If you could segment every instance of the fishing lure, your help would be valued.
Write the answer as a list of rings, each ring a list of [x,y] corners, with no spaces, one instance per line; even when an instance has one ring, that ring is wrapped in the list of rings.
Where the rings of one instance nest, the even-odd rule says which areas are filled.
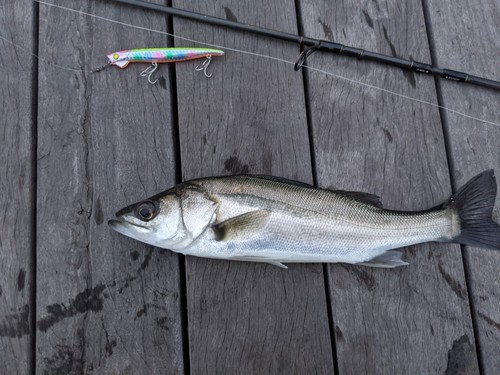
[[[196,71],[203,71],[206,77],[210,78],[212,75],[207,73],[207,69],[211,61],[211,56],[220,56],[224,55],[224,51],[216,49],[204,48],[147,48],[143,49],[134,49],[115,52],[107,55],[110,64],[115,65],[122,69],[126,67],[132,62],[151,62],[152,65],[145,69],[140,75],[148,78],[148,83],[155,84],[158,80],[152,81],[151,77],[153,73],[158,67],[158,63],[162,63],[186,61],[196,59],[205,58],[204,62],[196,67]]]

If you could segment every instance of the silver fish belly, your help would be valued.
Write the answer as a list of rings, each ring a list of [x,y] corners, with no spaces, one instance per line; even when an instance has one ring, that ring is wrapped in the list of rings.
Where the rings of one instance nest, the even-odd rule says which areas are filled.
[[[388,250],[419,243],[431,241],[457,242],[479,245],[489,248],[500,248],[500,227],[490,219],[492,207],[477,209],[477,200],[491,202],[491,195],[497,192],[492,170],[479,175],[455,194],[448,203],[439,208],[420,212],[402,212],[381,209],[377,197],[369,194],[318,189],[308,185],[277,178],[252,176],[216,177],[189,181],[147,200],[128,207],[117,214],[119,220],[110,222],[111,226],[119,232],[142,241],[190,255],[212,258],[265,262],[281,266],[285,263],[328,262],[340,262],[382,267],[393,267],[405,265],[400,253]],[[483,222],[489,225],[487,233],[478,236],[479,225],[476,221],[478,213],[483,216]],[[152,211],[145,221],[139,209],[144,205],[147,201]]]

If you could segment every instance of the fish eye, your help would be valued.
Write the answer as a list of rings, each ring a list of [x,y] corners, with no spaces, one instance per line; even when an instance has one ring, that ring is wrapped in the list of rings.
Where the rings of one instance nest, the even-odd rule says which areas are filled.
[[[119,56],[116,52],[113,56],[114,59],[117,60],[118,60]]]
[[[154,218],[157,212],[156,206],[153,202],[149,201],[147,201],[142,203],[137,207],[136,212],[136,217],[143,221],[147,222],[148,221]]]

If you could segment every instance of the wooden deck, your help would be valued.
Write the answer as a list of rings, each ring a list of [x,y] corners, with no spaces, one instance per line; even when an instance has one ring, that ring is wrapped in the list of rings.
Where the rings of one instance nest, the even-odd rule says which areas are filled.
[[[5,0],[0,6],[0,35],[18,46],[0,40],[0,158],[0,374],[11,374],[489,374],[500,374],[500,253],[445,244],[423,244],[403,251],[409,267],[389,270],[341,265],[292,265],[286,270],[269,265],[187,258],[131,240],[111,230],[105,223],[119,209],[189,178],[213,175],[247,173],[272,174],[315,184],[378,194],[387,209],[424,209],[440,203],[473,175],[492,167],[500,179],[500,128],[427,105],[314,71],[295,72],[290,64],[228,50],[223,58],[213,58],[210,80],[194,70],[197,61],[159,67],[154,87],[138,74],[146,66],[134,63],[123,71],[112,67],[98,73],[88,72],[104,64],[106,54],[120,49],[194,44],[155,33],[24,0]],[[496,80],[500,79],[500,10],[497,0],[418,1],[400,0],[348,2],[317,0],[174,2],[174,6],[258,26],[325,39],[464,71]],[[500,93],[362,61],[318,53],[308,59],[311,66],[495,122],[500,123]],[[241,50],[295,61],[300,51],[296,45],[95,0],[48,1],[118,21]],[[494,214],[500,219],[500,194]]]

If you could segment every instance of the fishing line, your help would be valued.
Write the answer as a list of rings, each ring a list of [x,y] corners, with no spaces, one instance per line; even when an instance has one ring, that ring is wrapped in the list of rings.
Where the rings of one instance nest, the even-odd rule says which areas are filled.
[[[43,58],[35,54],[26,48],[13,42],[10,40],[0,35],[0,39],[1,39],[6,42],[23,51],[34,57],[38,60],[50,66],[53,66],[64,70],[78,72],[93,73],[98,71],[98,69],[94,70],[88,70],[72,68],[60,65],[52,61]]]
[[[207,46],[267,59],[287,64],[292,66],[296,66],[296,61],[291,61],[277,57],[229,47],[212,43],[204,42],[162,31],[127,23],[90,13],[63,6],[50,3],[40,0],[33,0],[34,2],[51,7],[56,8],[90,17],[139,30],[170,36],[177,39]],[[448,108],[438,104],[399,93],[360,81],[307,65],[303,65],[304,68],[342,80],[371,89],[380,91],[394,96],[437,108],[473,120],[499,127],[500,123],[478,118],[456,110]],[[103,69],[92,70],[88,70],[68,68],[42,58],[36,55],[24,48],[0,36],[1,39],[29,53],[41,61],[65,70],[81,72],[87,72],[94,73]]]

